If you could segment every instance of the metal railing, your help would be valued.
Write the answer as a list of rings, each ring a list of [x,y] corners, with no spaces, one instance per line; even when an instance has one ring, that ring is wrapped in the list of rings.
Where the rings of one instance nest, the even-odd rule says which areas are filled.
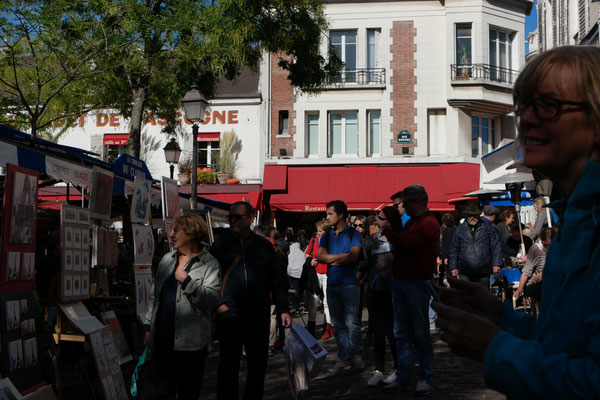
[[[329,83],[333,85],[382,85],[386,83],[386,73],[385,68],[363,68],[359,69],[345,69],[339,74],[331,79]]]
[[[488,64],[471,64],[465,65],[451,64],[451,81],[472,81],[513,84],[518,76],[518,71],[517,71]]]

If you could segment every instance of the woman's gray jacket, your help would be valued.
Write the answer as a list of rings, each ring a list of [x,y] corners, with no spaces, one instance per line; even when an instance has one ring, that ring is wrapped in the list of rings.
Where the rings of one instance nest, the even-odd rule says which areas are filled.
[[[177,286],[175,324],[174,334],[175,338],[174,351],[194,351],[203,349],[211,340],[212,316],[219,299],[221,280],[219,263],[208,251],[206,246],[199,254],[191,258],[184,268],[190,278]],[[178,260],[178,252],[174,251],[164,255],[159,264],[154,284],[148,296],[148,307],[145,323],[150,326],[150,342],[151,350],[154,350],[155,325],[156,313],[159,307],[160,294],[164,283],[173,273]]]

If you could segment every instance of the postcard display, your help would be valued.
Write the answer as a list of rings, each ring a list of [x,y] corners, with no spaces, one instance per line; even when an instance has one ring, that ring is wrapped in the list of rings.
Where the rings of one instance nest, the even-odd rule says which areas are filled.
[[[90,292],[90,210],[68,205],[61,205],[61,265],[60,302],[70,302],[89,298]]]
[[[88,335],[89,340],[93,353],[99,377],[104,391],[105,399],[116,400],[128,400],[127,392],[121,372],[119,360],[119,355],[115,343],[112,331],[110,326],[106,326],[93,332]]]
[[[150,194],[151,182],[140,178],[136,177],[134,181],[134,190],[132,198],[131,212],[131,216],[134,245],[134,274],[136,289],[136,313],[140,321],[144,324],[149,298],[149,294],[153,284],[151,272],[151,267],[154,254],[155,243],[151,227],[147,225],[150,221]],[[177,188],[175,181],[175,189]]]
[[[19,391],[26,390],[41,381],[41,370],[39,364],[34,311],[35,248],[37,221],[37,193],[39,174],[35,171],[8,164],[6,175],[4,197],[4,215],[2,229],[2,248],[0,254],[2,258],[0,273],[0,376],[9,378]]]

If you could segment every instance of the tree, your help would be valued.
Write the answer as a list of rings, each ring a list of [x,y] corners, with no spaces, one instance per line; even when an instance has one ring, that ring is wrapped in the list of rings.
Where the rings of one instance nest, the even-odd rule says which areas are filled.
[[[168,121],[164,132],[174,132],[182,98],[191,85],[195,85],[209,98],[214,95],[215,82],[220,78],[233,79],[243,65],[256,68],[265,52],[281,54],[279,65],[289,71],[289,81],[304,91],[317,91],[328,77],[340,70],[339,58],[331,53],[327,59],[320,54],[319,45],[326,23],[322,11],[321,0],[222,0],[218,1],[170,0],[124,0],[117,2],[102,0],[102,16],[105,25],[113,27],[110,46],[117,48],[128,45],[120,63],[110,71],[102,86],[96,88],[96,95],[105,105],[114,107],[130,120],[130,154],[140,158],[141,127],[145,116],[150,112]]]
[[[46,134],[48,138],[55,140],[81,115],[100,105],[93,87],[98,84],[99,77],[106,72],[95,64],[95,59],[103,59],[106,65],[110,65],[109,59],[117,55],[119,50],[107,48],[107,34],[113,31],[94,16],[94,11],[83,4],[63,0],[43,1],[9,0],[0,2],[0,122],[24,130],[30,130],[32,137]],[[60,132],[54,136],[50,131],[58,125],[62,126]]]

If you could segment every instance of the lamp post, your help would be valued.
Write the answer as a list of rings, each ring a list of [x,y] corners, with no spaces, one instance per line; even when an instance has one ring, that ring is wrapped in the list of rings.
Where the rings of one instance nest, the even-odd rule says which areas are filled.
[[[184,106],[186,117],[189,121],[193,122],[192,131],[192,182],[191,190],[192,194],[191,207],[193,210],[197,209],[197,146],[198,124],[196,123],[203,121],[205,113],[208,103],[203,95],[198,90],[196,86],[192,86],[191,90],[186,93],[182,101]]]
[[[173,179],[174,173],[174,164],[178,163],[181,153],[181,149],[175,139],[176,138],[171,138],[169,142],[165,146],[163,149],[165,156],[166,162],[170,164],[170,178]]]

